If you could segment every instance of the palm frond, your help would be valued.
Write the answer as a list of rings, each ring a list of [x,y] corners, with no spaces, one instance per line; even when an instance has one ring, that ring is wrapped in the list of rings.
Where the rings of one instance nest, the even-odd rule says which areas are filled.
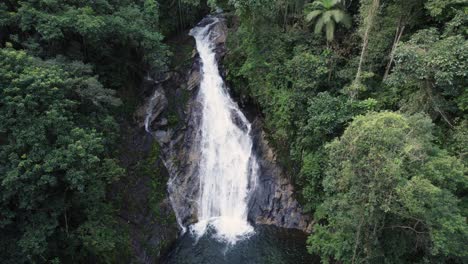
[[[330,22],[326,24],[326,35],[327,41],[332,41],[334,39],[335,23],[332,19]]]
[[[314,3],[309,3],[305,5],[303,11],[304,9],[304,14],[307,14],[311,12],[311,11],[318,10],[324,10],[324,8],[320,6],[314,5]]]
[[[322,10],[315,10],[310,12],[306,15],[307,16],[305,18],[306,22],[310,22],[315,19],[315,18],[321,14],[322,14]]]
[[[327,10],[333,7],[333,0],[321,0],[322,3],[325,9],[327,9]]]
[[[324,12],[321,18],[323,19],[325,24],[329,23],[330,20],[331,22],[332,14],[330,12],[332,11],[327,11],[325,12]]]
[[[314,33],[316,34],[320,34],[321,30],[322,31],[324,24],[323,16],[319,18],[316,23]]]
[[[339,5],[341,2],[341,0],[316,0],[311,3],[306,5],[306,7],[304,10],[305,18],[306,22],[310,22],[316,19],[315,24],[314,33],[319,34],[323,31],[324,25],[325,27],[327,41],[332,41],[334,38],[334,33],[336,24],[344,24],[348,29],[351,25],[351,18]]]
[[[344,18],[345,14],[342,10],[336,9],[334,10],[328,11],[333,18],[335,22],[340,23],[341,23],[342,19]]]
[[[323,3],[324,8],[328,10],[332,9],[334,7],[339,3],[340,3],[340,0],[321,0]]]
[[[341,0],[333,0],[333,6],[335,6],[341,3],[343,1]]]
[[[313,8],[316,9],[324,9],[325,7],[325,2],[324,4],[323,0],[317,0],[313,2],[309,5]]]

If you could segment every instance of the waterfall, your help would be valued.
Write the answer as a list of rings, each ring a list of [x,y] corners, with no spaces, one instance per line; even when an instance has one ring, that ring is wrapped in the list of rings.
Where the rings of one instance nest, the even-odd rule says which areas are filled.
[[[252,140],[249,135],[251,129],[251,125],[234,101],[230,98],[218,68],[216,57],[214,40],[216,32],[211,30],[220,19],[212,17],[212,24],[194,27],[189,34],[196,39],[196,45],[202,64],[202,78],[197,98],[202,106],[202,113],[200,129],[198,136],[200,158],[198,175],[200,187],[198,201],[198,222],[191,226],[191,231],[198,237],[203,236],[210,228],[217,239],[233,244],[240,239],[250,235],[254,232],[253,227],[247,222],[248,206],[248,200],[251,192],[255,187],[257,176],[257,162],[252,152]]]
[[[151,134],[152,134],[152,131],[150,129],[150,124],[152,120],[151,119],[153,115],[153,110],[156,104],[156,100],[158,96],[158,90],[155,90],[154,94],[151,97],[147,108],[146,109],[146,113],[144,123],[145,131]]]

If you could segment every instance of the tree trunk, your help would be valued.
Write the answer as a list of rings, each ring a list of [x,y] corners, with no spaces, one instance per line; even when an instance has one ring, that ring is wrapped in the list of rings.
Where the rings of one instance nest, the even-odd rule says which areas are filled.
[[[358,245],[360,239],[361,229],[364,221],[364,217],[363,216],[360,220],[359,225],[357,229],[357,232],[355,241],[354,250],[353,248],[352,264],[354,264],[356,259],[358,247],[359,247],[359,243]]]
[[[405,27],[405,25],[402,25],[402,21],[400,18],[397,28],[394,41],[392,47],[389,61],[386,67],[385,73],[383,79],[384,82],[387,78],[389,74],[391,67],[393,63],[396,50],[398,44],[404,31]]]
[[[364,34],[362,47],[358,68],[354,83],[359,85],[362,71],[362,67],[365,57],[367,50],[369,39],[369,34],[372,28],[376,14],[380,4],[380,0],[373,0],[372,5],[367,15],[368,19],[365,32]]]
[[[333,58],[333,56],[331,56],[329,61],[328,62],[329,73],[328,74],[328,82],[330,83],[331,81],[333,70],[335,62]],[[334,50],[333,43],[328,44],[330,43],[327,40],[327,49],[331,49],[332,51]]]
[[[434,86],[435,86],[432,81],[426,80],[426,84],[425,86],[427,95],[428,95],[430,101],[430,107],[432,107],[435,111],[439,113],[444,121],[449,125],[449,127],[453,129],[454,127],[447,116],[444,112],[439,106],[437,102],[434,98],[433,93]]]

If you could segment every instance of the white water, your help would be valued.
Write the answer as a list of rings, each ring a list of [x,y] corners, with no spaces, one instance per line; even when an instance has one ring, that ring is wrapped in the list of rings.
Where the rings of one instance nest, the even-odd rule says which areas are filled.
[[[150,99],[148,107],[146,109],[146,115],[144,123],[145,131],[151,134],[152,134],[152,130],[151,132],[149,125],[150,126],[151,117],[153,116],[153,108],[155,107],[156,101],[155,103],[158,94],[156,93],[158,92],[156,89],[153,95]],[[149,78],[148,76],[147,78]]]
[[[215,231],[214,236],[220,240],[233,244],[254,232],[253,228],[247,221],[249,191],[254,189],[257,176],[257,163],[252,151],[252,141],[249,135],[251,125],[230,97],[220,74],[213,49],[213,45],[210,39],[215,32],[210,31],[210,25],[217,22],[216,18],[212,24],[202,27],[195,27],[190,33],[196,40],[196,44],[202,63],[202,78],[198,98],[203,107],[199,141],[200,148],[199,152],[201,156],[199,167],[200,191],[198,203],[198,222],[191,227],[192,232],[198,237],[204,236],[210,226]]]

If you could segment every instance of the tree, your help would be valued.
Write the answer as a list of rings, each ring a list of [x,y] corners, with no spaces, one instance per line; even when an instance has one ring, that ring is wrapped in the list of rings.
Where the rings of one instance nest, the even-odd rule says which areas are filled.
[[[429,114],[435,119],[439,117],[450,127],[453,127],[452,115],[468,110],[468,93],[466,89],[466,70],[467,64],[465,59],[468,55],[468,43],[462,35],[444,36],[435,28],[428,28],[415,33],[409,41],[402,43],[396,51],[397,62],[392,73],[386,81],[396,91],[404,94],[401,100],[400,104],[403,110],[409,113],[424,111]]]
[[[125,232],[119,232],[113,206],[106,201],[106,186],[116,180],[124,171],[111,156],[112,143],[116,138],[117,126],[114,120],[109,114],[109,110],[120,103],[113,90],[105,89],[92,74],[90,67],[78,62],[70,63],[60,59],[45,61],[32,57],[25,52],[8,48],[0,50],[0,212],[0,259],[7,263],[33,263],[57,260],[76,263],[87,260],[98,259],[110,262],[125,248]]]
[[[362,47],[360,55],[358,67],[354,81],[350,88],[350,92],[351,98],[354,98],[359,90],[362,90],[361,78],[363,65],[367,51],[369,40],[370,33],[374,25],[375,19],[377,15],[378,10],[380,6],[380,0],[362,0],[361,8],[362,26],[364,30],[362,38]]]
[[[116,89],[120,88],[132,77],[143,74],[148,68],[163,70],[168,53],[166,46],[162,42],[163,36],[159,33],[158,12],[158,4],[153,0],[139,1],[135,3],[131,1],[120,1],[116,3],[105,0],[94,3],[89,1],[73,1],[64,3],[55,1],[40,2],[29,0],[27,1],[9,1],[7,8],[0,6],[0,10],[6,9],[6,12],[0,12],[1,25],[8,29],[6,36],[1,40],[11,42],[16,47],[27,49],[36,56],[43,58],[52,58],[56,55],[61,54],[72,60],[79,60],[94,64],[102,82],[108,86]],[[115,75],[115,71],[120,73]]]
[[[387,79],[394,61],[394,59],[397,47],[406,29],[416,23],[417,19],[422,13],[420,10],[422,9],[423,1],[419,0],[411,1],[397,1],[385,9],[389,10],[389,14],[387,16],[394,23],[395,31],[394,37],[387,64],[385,68],[385,72],[383,76],[383,82]]]
[[[425,6],[431,16],[434,17],[439,20],[444,20],[444,19],[452,17],[453,15],[452,13],[457,9],[455,8],[449,8],[452,7],[460,7],[460,9],[463,9],[463,7],[466,7],[466,1],[462,0],[430,0],[426,1]]]
[[[315,215],[320,224],[314,226],[314,233],[309,237],[308,246],[310,252],[321,255],[325,261],[331,258],[347,263],[413,263],[425,259],[429,261],[456,259],[460,260],[467,256],[464,247],[468,234],[465,216],[460,209],[460,202],[456,194],[465,192],[468,183],[463,164],[456,158],[450,156],[433,145],[432,124],[430,119],[421,115],[407,116],[391,112],[373,113],[356,117],[341,137],[327,146],[329,158],[323,185],[325,193],[325,200],[319,207]]]
[[[334,39],[335,28],[337,24],[342,24],[348,28],[351,26],[351,18],[339,5],[341,1],[339,0],[315,0],[313,3],[306,5],[306,15],[305,20],[309,23],[315,20],[315,26],[314,33],[319,35],[325,28],[326,38],[329,43]]]

